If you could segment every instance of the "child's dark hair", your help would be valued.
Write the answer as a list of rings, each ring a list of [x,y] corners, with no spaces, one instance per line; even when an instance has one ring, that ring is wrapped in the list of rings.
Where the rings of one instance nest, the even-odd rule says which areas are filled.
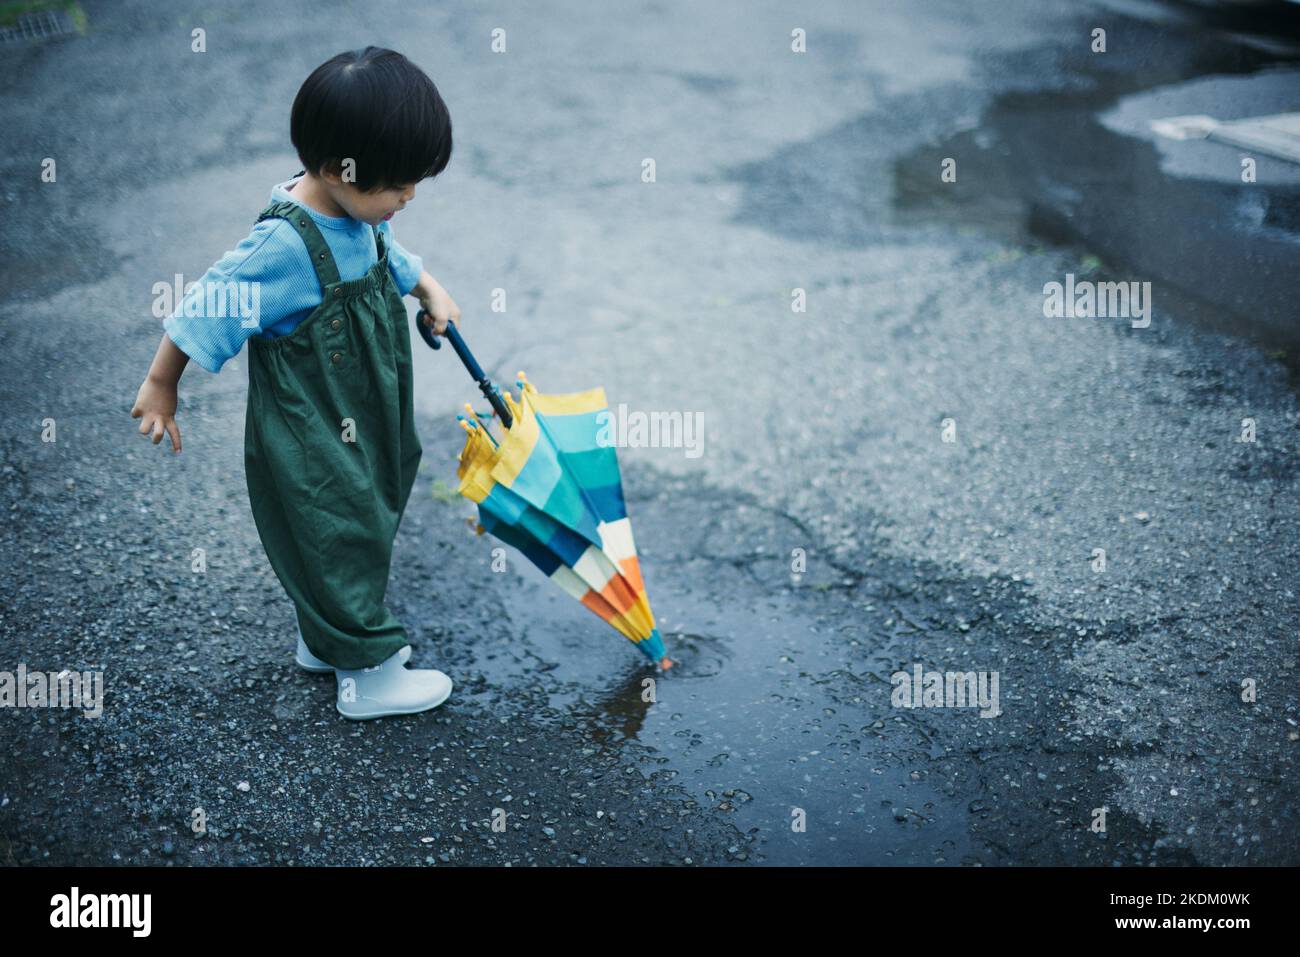
[[[305,169],[317,174],[324,168],[339,173],[346,158],[355,161],[355,186],[364,191],[401,186],[439,175],[447,165],[452,151],[452,127],[448,109],[430,78],[403,55],[392,50],[373,46],[338,54],[315,69],[299,89],[291,110],[291,140]]]

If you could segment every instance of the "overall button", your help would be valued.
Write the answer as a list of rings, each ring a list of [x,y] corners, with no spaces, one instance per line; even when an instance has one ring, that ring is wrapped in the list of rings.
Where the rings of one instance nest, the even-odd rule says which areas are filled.
[[[331,357],[332,362],[336,365],[342,361],[342,354],[338,352],[334,352]]]
[[[336,298],[343,296],[343,289],[340,287],[335,287],[333,294]]]
[[[331,321],[330,326],[332,330],[338,330],[341,326],[341,320],[337,318]]]

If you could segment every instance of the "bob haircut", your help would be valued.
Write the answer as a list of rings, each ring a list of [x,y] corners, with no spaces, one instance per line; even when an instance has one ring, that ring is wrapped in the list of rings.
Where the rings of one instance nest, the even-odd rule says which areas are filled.
[[[291,140],[305,169],[317,174],[324,170],[342,174],[346,158],[354,161],[355,186],[365,192],[403,186],[439,175],[448,164],[452,149],[452,127],[448,109],[430,78],[399,52],[370,45],[363,49],[338,54],[315,69],[298,90],[291,112]]]

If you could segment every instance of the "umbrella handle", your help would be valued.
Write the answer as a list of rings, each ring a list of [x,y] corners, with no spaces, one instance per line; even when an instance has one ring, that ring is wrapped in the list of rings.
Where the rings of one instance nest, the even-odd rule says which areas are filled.
[[[504,427],[508,429],[513,425],[513,418],[498,390],[483,371],[461,336],[454,322],[448,322],[443,336],[448,339],[467,370],[491,405],[494,411]],[[422,320],[429,314],[421,308],[416,314],[416,325],[421,336],[428,345],[438,351],[441,347],[440,337]]]

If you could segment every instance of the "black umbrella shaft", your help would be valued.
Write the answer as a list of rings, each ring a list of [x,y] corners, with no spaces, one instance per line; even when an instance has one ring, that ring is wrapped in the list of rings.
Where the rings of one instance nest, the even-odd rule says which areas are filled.
[[[494,411],[504,427],[508,429],[513,425],[513,418],[498,390],[486,375],[459,333],[455,323],[449,322],[444,333],[467,370],[491,405]],[[423,338],[430,347],[436,350],[441,348],[439,338],[423,321],[428,314],[425,310],[420,310],[416,318],[417,328]]]

